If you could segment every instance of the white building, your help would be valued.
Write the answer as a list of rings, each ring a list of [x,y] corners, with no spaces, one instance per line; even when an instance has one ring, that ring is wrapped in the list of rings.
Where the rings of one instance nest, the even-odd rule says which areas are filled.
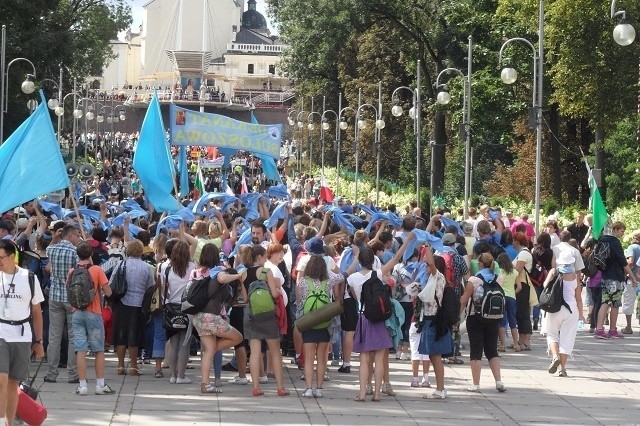
[[[154,89],[158,91],[161,101],[239,109],[267,106],[281,107],[290,102],[294,95],[288,81],[279,68],[280,55],[286,46],[281,44],[277,36],[271,36],[264,16],[256,11],[256,0],[248,0],[246,12],[244,0],[152,0],[144,5],[144,16],[140,34],[128,32],[125,41],[112,41],[112,47],[116,58],[104,70],[102,76],[90,77],[88,81],[94,89],[109,93],[117,93],[131,106],[145,107]]]

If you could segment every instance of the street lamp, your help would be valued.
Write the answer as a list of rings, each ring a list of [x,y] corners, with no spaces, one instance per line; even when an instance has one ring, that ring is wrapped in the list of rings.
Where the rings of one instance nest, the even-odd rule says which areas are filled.
[[[416,140],[416,201],[420,206],[420,188],[421,154],[421,108],[420,89],[421,79],[420,60],[417,61],[416,76],[416,88],[412,89],[406,86],[401,86],[395,89],[392,93],[391,99],[395,104],[392,108],[391,112],[395,117],[399,117],[403,114],[403,110],[399,103],[399,99],[397,99],[396,94],[401,90],[412,92],[412,107],[409,111],[409,116],[414,122],[414,133]]]
[[[35,88],[35,83],[31,80],[30,75],[35,79],[36,73],[34,64],[29,60],[25,58],[15,58],[6,65],[6,25],[2,25],[0,44],[0,144],[4,143],[4,115],[7,111],[8,107],[8,81],[9,71],[12,64],[19,61],[23,61],[29,63],[32,68],[32,74],[27,74],[27,77],[20,87],[24,94],[30,94],[34,92]]]
[[[304,106],[304,100],[302,109],[298,112],[296,116],[296,120],[295,124],[296,124],[299,130],[300,139],[297,143],[297,161],[298,175],[300,176],[302,173],[302,150],[303,128],[304,124],[301,120],[301,115],[305,113]]]
[[[613,37],[616,43],[622,46],[627,46],[633,43],[635,39],[636,33],[634,27],[626,22],[626,13],[624,10],[616,11],[616,0],[611,0],[611,19],[620,17],[619,23],[615,27],[613,31]]]
[[[537,235],[540,228],[540,198],[541,176],[542,127],[543,82],[544,36],[544,0],[539,0],[539,16],[538,47],[537,51],[531,42],[523,38],[513,38],[508,40],[502,45],[499,55],[499,64],[502,64],[503,58],[503,52],[506,46],[512,42],[521,42],[527,45],[532,49],[534,58],[533,77],[533,92],[532,109],[536,114],[536,154],[535,187],[535,227]],[[501,71],[501,79],[506,84],[513,84],[517,78],[517,72],[512,67],[507,67]]]
[[[326,96],[323,96],[323,111],[321,117],[321,171],[322,179],[324,179],[324,173],[325,165],[324,167],[325,147],[325,131],[329,130],[331,126],[327,118],[325,117],[328,112],[334,115],[336,121],[335,132],[335,141],[337,142],[339,135],[339,126],[338,113],[331,109],[327,110],[326,107]],[[339,109],[341,105],[341,93],[339,99]],[[334,145],[334,150],[338,146]]]
[[[367,128],[367,123],[361,112],[365,108],[369,108],[373,110],[375,114],[374,131],[374,149],[376,150],[377,160],[376,185],[376,204],[378,203],[379,197],[378,193],[379,189],[380,161],[380,151],[379,147],[380,141],[380,130],[384,128],[386,124],[382,118],[381,113],[381,82],[379,82],[379,103],[377,109],[374,105],[367,103],[361,105],[361,95],[362,89],[359,89],[359,105],[356,111],[356,136],[355,140],[356,156],[355,187],[355,198],[354,203],[358,203],[358,188],[359,152],[359,143],[358,145],[360,131]]]
[[[337,152],[336,163],[336,195],[339,194],[340,170],[341,141],[341,132],[348,129],[349,125],[344,114],[347,111],[351,111],[355,117],[356,112],[353,108],[349,107],[341,108],[342,102],[342,93],[339,96],[339,109],[337,120],[338,123],[336,132],[337,138],[335,147]]]
[[[441,76],[448,72],[453,72],[463,78],[464,83],[463,106],[463,119],[462,123],[464,128],[465,148],[465,165],[463,217],[466,221],[471,190],[470,168],[471,170],[470,158],[471,136],[471,90],[472,68],[472,36],[468,36],[468,41],[467,74],[466,78],[460,70],[452,68],[447,68],[441,71],[437,77],[436,82],[436,90],[443,86],[443,90],[437,94],[437,102],[443,105],[450,103],[451,97],[445,85],[440,85],[439,81]]]
[[[315,128],[315,124],[313,121],[313,116],[317,114],[321,123],[321,113],[313,111],[314,107],[314,100],[312,97],[312,108],[311,112],[307,116],[307,122],[309,150],[309,173],[312,173],[313,148],[313,141],[311,133]]]
[[[94,120],[94,114],[89,107],[85,102],[85,101],[91,104],[91,108],[95,110],[95,102],[87,97],[77,99],[76,108],[74,111],[74,117],[80,119],[83,115],[83,111],[77,107],[83,105],[86,111],[84,115],[85,130],[84,137],[85,135],[84,146],[84,152],[85,162],[87,157],[88,127],[88,121]]]

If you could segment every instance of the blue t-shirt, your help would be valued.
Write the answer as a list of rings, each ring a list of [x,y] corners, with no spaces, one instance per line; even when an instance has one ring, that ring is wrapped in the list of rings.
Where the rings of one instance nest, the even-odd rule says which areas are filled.
[[[631,270],[635,275],[640,268],[640,245],[633,242],[625,251],[625,257],[627,258],[632,257],[633,259]]]

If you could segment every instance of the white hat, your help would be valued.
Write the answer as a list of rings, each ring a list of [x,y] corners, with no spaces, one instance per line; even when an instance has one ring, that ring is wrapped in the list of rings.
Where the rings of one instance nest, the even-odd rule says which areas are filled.
[[[27,226],[29,221],[25,218],[19,218],[16,222],[16,229],[25,229]]]

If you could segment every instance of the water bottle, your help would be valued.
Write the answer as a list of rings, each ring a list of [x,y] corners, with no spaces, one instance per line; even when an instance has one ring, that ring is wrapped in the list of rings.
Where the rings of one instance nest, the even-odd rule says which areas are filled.
[[[578,321],[578,323],[577,330],[579,331],[583,331],[584,329],[584,319],[583,321],[582,319]]]

